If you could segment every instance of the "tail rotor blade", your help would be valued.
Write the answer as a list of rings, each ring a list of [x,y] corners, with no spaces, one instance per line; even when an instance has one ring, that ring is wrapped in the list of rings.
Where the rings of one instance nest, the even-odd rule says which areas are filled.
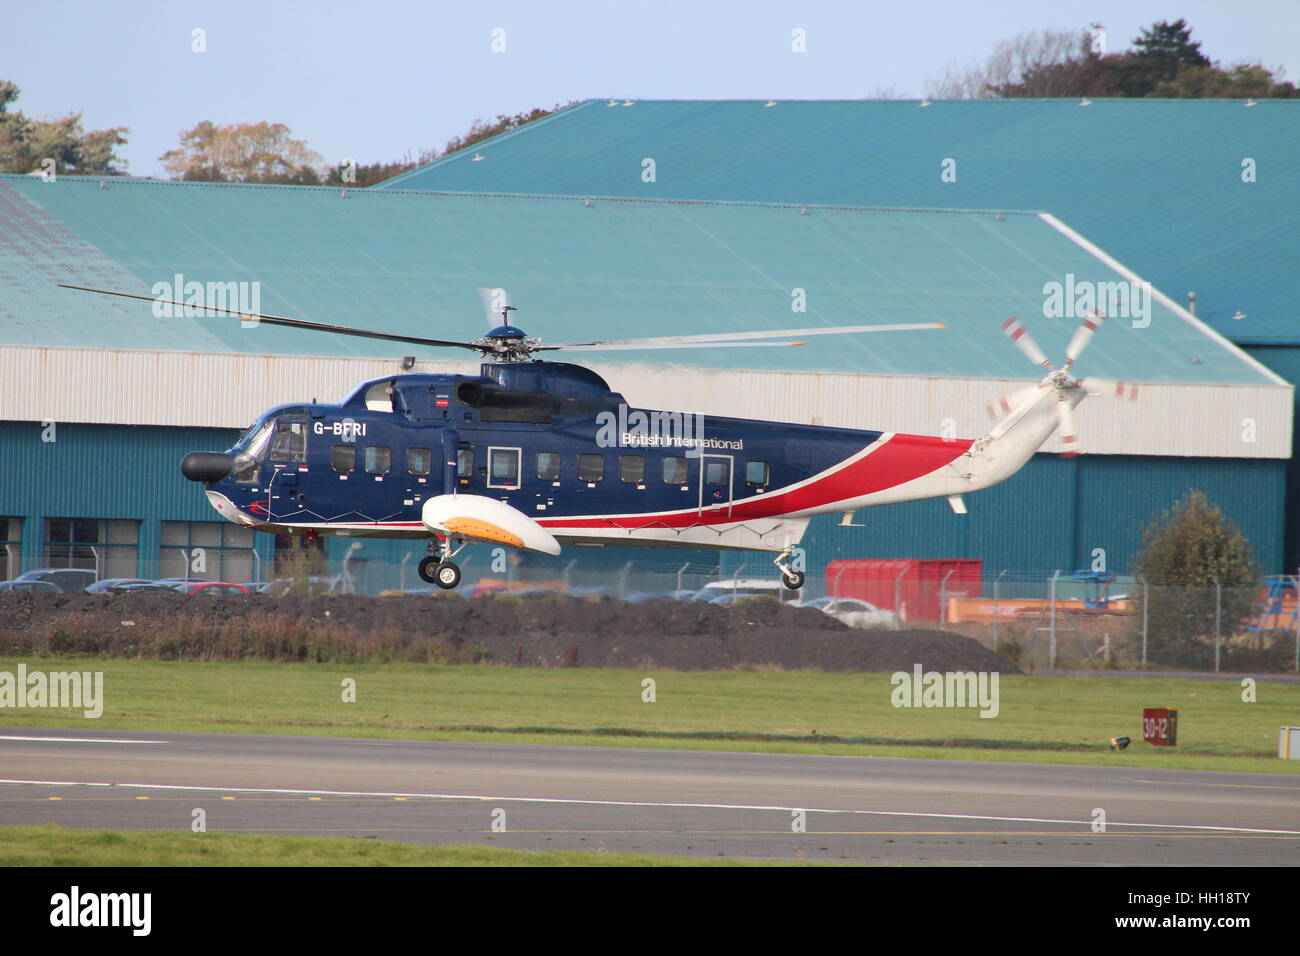
[[[1066,360],[1063,367],[1068,370],[1087,347],[1093,337],[1105,320],[1104,316],[1095,309],[1091,316],[1084,319],[1074,334],[1066,350]]]
[[[996,421],[1003,418],[1010,413],[1031,395],[1037,393],[1039,387],[1033,386],[1001,397],[995,401],[986,405],[986,410],[990,418]]]
[[[1065,395],[1058,395],[1057,413],[1058,421],[1058,428],[1062,445],[1061,457],[1074,457],[1078,455],[1079,449],[1077,434],[1075,428],[1073,410],[1071,403]]]
[[[1101,378],[1090,377],[1079,380],[1078,385],[1091,392],[1095,392],[1110,397],[1132,401],[1138,397],[1140,387],[1136,384]]]
[[[1050,372],[1054,370],[1053,366],[1016,317],[1012,315],[1002,325],[1003,332],[1034,364],[1042,367]]]

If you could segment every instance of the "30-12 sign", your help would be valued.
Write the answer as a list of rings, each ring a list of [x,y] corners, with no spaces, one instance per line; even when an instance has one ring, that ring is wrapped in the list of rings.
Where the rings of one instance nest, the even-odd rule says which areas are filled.
[[[1176,746],[1177,738],[1177,725],[1178,713],[1176,709],[1160,708],[1146,708],[1143,712],[1143,738],[1146,743],[1158,746]]]

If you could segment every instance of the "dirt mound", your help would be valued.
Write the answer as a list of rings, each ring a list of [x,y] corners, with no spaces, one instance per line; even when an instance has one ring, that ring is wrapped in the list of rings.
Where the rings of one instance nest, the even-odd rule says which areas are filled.
[[[926,670],[1019,673],[1019,669],[970,638],[930,631],[870,631],[851,629],[820,611],[760,600],[728,606],[664,601],[630,604],[606,598],[586,599],[557,596],[462,599],[457,596],[380,598],[303,596],[206,597],[154,592],[101,595],[0,595],[0,654],[75,653],[171,659],[219,659],[488,661],[515,666],[666,667],[685,671],[760,666],[837,671],[908,671],[919,662]]]

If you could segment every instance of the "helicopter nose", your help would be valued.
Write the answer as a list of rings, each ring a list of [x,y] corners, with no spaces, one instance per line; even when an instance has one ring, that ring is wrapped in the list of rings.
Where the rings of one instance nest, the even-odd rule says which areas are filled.
[[[194,452],[186,455],[180,465],[182,473],[188,480],[205,483],[217,482],[228,476],[233,465],[233,456],[225,453],[203,452]]]

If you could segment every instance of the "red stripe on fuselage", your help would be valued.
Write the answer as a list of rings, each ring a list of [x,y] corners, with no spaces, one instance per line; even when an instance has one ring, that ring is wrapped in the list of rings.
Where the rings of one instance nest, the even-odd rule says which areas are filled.
[[[847,465],[843,464],[809,484],[759,500],[736,502],[728,512],[725,506],[715,509],[707,504],[702,514],[695,509],[656,515],[612,515],[607,518],[538,519],[539,524],[552,529],[609,527],[612,522],[621,528],[653,526],[683,527],[701,524],[721,524],[795,513],[888,489],[928,474],[960,457],[972,444],[971,440],[944,440],[936,437],[896,434],[879,447],[867,446],[872,452]]]

